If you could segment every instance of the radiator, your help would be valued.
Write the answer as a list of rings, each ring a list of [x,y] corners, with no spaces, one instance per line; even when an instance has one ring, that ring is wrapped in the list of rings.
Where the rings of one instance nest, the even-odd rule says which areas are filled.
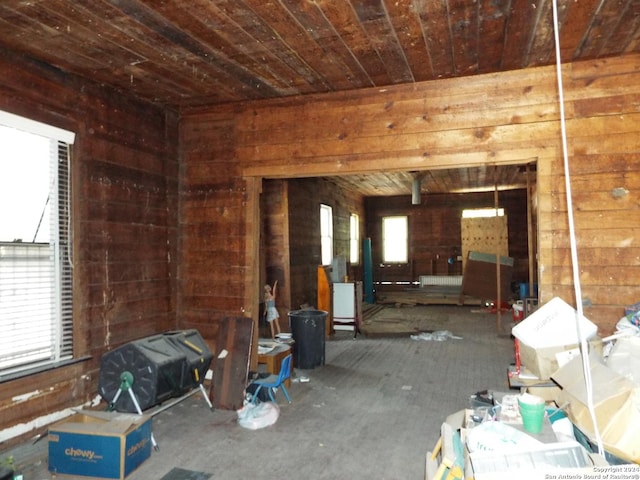
[[[447,276],[431,275],[419,275],[419,281],[420,287],[431,286],[462,286],[462,275],[451,275]]]

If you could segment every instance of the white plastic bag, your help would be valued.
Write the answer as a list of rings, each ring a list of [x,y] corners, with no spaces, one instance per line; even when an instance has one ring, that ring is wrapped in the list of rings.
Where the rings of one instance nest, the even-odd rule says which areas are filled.
[[[435,341],[445,341],[448,339],[462,339],[462,337],[457,336],[453,335],[450,331],[446,330],[440,330],[442,331],[426,332],[422,332],[417,335],[411,335],[410,338],[414,340]]]
[[[266,427],[275,423],[279,416],[279,408],[277,404],[273,402],[262,402],[257,405],[246,401],[243,408],[237,411],[239,425],[248,429],[255,430]]]
[[[630,336],[636,335],[636,336],[640,335],[640,326],[634,325],[626,315],[620,319],[616,325],[616,329],[617,333],[624,333]]]
[[[624,337],[618,338],[612,347],[606,361],[607,365],[615,372],[633,381],[636,385],[640,386],[640,336],[633,336],[631,337]]]
[[[499,422],[493,422],[484,422],[468,431],[466,442],[470,452],[485,451],[499,451],[501,452],[534,448],[543,444],[539,440],[509,425]]]

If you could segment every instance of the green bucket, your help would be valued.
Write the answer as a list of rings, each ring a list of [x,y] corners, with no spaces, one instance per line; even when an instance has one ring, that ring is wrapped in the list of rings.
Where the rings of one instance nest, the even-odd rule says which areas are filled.
[[[545,411],[545,401],[532,403],[526,402],[519,399],[519,408],[525,430],[530,433],[540,433],[542,430]]]

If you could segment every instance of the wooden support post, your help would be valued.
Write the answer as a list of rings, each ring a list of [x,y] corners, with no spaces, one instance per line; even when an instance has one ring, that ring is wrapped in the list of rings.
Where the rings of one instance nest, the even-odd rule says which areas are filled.
[[[501,286],[501,264],[500,257],[501,253],[500,249],[499,236],[496,236],[496,243],[495,247],[496,255],[496,288],[497,292],[496,305],[496,311],[497,329],[498,333],[501,333],[502,327],[502,320],[501,315],[502,309]],[[497,166],[494,166],[494,204],[496,219],[498,216],[499,206],[498,199],[498,170]]]
[[[534,237],[532,213],[532,207],[531,190],[532,188],[530,178],[531,172],[529,169],[529,163],[526,166],[526,179],[527,201],[527,221],[528,255],[528,288],[527,297],[533,296],[533,285],[535,280],[534,273],[535,268],[534,261]]]
[[[260,194],[262,190],[262,178],[245,178],[247,199],[245,213],[246,236],[245,241],[245,253],[247,268],[245,277],[243,315],[253,319],[252,340],[250,344],[252,348],[249,359],[251,370],[257,369],[257,351],[259,331],[259,310],[257,308],[260,289],[259,266],[260,224]]]

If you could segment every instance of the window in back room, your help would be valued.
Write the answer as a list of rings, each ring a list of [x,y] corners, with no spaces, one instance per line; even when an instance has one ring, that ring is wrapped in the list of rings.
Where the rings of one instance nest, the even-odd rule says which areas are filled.
[[[484,218],[499,217],[504,216],[504,208],[486,208],[468,209],[464,209],[462,212],[462,218]]]
[[[333,258],[333,228],[332,207],[322,204],[320,206],[320,222],[321,244],[321,253],[322,265],[326,266],[331,265]]]
[[[408,216],[388,216],[382,218],[383,258],[383,263],[408,263]]]
[[[70,199],[70,148],[75,136],[71,132],[0,111],[0,138],[3,154],[0,158],[0,332],[0,380],[48,367],[73,357],[71,220]]]
[[[350,214],[350,262],[353,266],[359,264],[359,250],[360,244],[359,221],[359,216],[356,214]]]

